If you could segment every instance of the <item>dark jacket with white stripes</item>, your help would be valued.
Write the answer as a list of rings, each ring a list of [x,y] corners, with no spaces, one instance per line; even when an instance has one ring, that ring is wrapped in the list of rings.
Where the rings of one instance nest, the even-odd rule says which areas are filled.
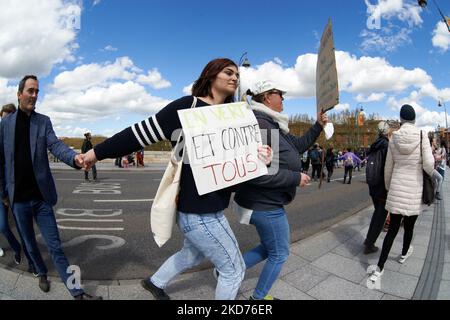
[[[193,96],[186,96],[170,103],[156,114],[145,120],[129,127],[94,147],[95,154],[98,160],[102,160],[106,158],[115,158],[123,156],[139,150],[146,146],[161,141],[171,139],[173,147],[177,140],[176,130],[181,128],[181,124],[177,112],[178,110],[190,108],[193,102]],[[232,189],[229,188],[216,191],[200,196],[197,191],[190,165],[183,163],[180,186],[178,210],[185,213],[194,213],[198,214],[211,213],[223,210],[228,207]],[[198,98],[196,108],[210,105],[199,99]]]
[[[277,130],[279,133],[279,148],[278,157],[275,155],[269,170],[269,174],[251,180],[239,185],[233,201],[245,208],[260,211],[268,211],[280,208],[289,203],[294,199],[297,188],[300,182],[302,165],[301,162],[301,155],[313,144],[322,131],[322,127],[317,121],[302,137],[298,137],[291,134],[284,134],[280,129],[279,124],[269,116],[258,111],[254,111],[256,117],[260,128],[267,131],[267,135],[263,135],[263,144],[271,145],[276,155],[276,147],[272,145],[271,130]],[[275,172],[271,174],[275,166],[279,169]]]

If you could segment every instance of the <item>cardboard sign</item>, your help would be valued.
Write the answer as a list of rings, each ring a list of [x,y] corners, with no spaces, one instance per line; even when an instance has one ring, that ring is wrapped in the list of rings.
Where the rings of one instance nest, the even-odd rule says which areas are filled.
[[[333,108],[335,105],[339,104],[339,98],[338,79],[336,66],[335,53],[331,20],[330,19],[325,29],[321,38],[316,71],[316,90],[317,112],[323,111],[324,112]]]
[[[258,123],[253,113],[244,102],[234,103],[180,110],[178,114],[183,128],[185,146],[197,189],[200,195],[225,188],[267,174],[267,167],[258,157],[257,147],[262,145],[261,134]]]

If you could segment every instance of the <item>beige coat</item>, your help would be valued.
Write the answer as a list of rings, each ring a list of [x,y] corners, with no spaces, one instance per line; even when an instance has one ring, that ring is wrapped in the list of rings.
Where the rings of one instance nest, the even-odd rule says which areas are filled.
[[[406,216],[419,215],[421,211],[422,202],[423,178],[422,168],[431,176],[434,168],[434,160],[430,144],[426,132],[422,132],[422,159],[420,148],[420,130],[411,123],[404,123],[399,130],[395,132],[390,140],[387,155],[385,167],[385,185],[388,192],[386,206],[386,210],[393,214],[401,214]]]

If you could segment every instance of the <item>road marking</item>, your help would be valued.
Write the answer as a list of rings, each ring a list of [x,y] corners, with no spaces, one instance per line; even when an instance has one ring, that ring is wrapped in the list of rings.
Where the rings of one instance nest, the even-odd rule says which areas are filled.
[[[122,200],[92,200],[95,202],[151,202],[155,199],[124,199]]]
[[[80,222],[122,222],[123,224],[123,219],[57,219],[56,221],[58,225],[58,228],[62,229],[71,230],[93,230],[97,231],[101,230],[110,231],[122,231],[125,229],[123,228],[109,228],[83,227],[69,227],[60,225],[60,222],[66,222],[70,221],[75,222],[73,221]]]
[[[55,180],[59,181],[84,181],[85,179],[66,178],[60,178]],[[114,181],[127,181],[127,179],[102,179],[101,181],[103,182]],[[98,183],[94,181],[92,184]]]

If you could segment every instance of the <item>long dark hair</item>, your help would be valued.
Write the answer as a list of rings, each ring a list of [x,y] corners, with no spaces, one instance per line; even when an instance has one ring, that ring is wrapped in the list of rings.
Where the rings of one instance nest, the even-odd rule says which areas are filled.
[[[219,73],[225,68],[231,65],[236,67],[238,69],[236,63],[231,60],[227,58],[219,58],[211,61],[205,66],[200,76],[194,83],[192,89],[192,95],[200,97],[209,96],[213,98],[213,94],[211,89],[211,85],[214,80]],[[234,95],[231,95],[226,98],[224,102],[227,103],[234,102]]]

